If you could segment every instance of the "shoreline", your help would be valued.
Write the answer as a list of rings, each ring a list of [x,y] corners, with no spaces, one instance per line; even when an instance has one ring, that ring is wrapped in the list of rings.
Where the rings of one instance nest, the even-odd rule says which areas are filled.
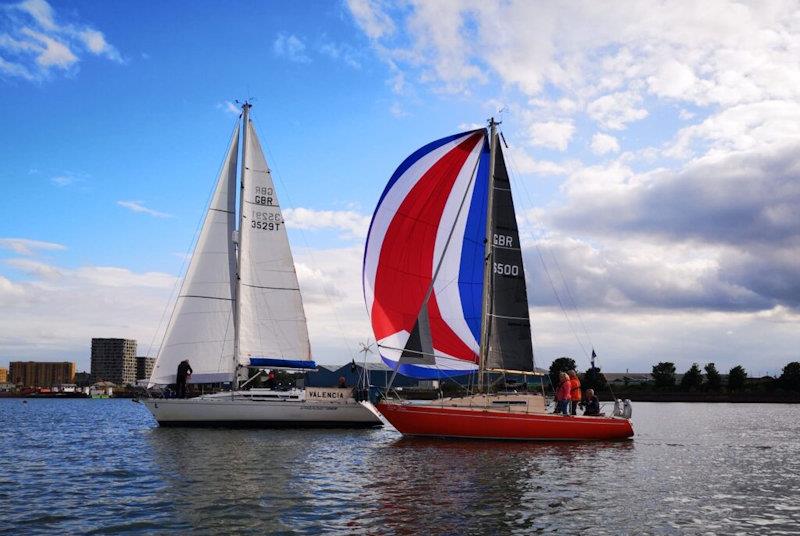
[[[800,404],[800,393],[783,392],[772,395],[766,395],[762,393],[740,393],[736,394],[722,393],[689,393],[661,392],[632,392],[618,391],[613,394],[619,399],[628,399],[632,402],[677,403],[748,403],[771,404]],[[92,396],[80,393],[24,394],[15,393],[0,393],[0,399],[93,399]],[[134,399],[133,393],[121,393],[106,397],[99,397],[96,399]],[[606,392],[598,396],[600,402],[607,403],[616,400]],[[432,400],[436,398],[426,396],[422,393],[413,393],[418,396],[407,397],[411,399]]]
[[[791,393],[783,392],[772,395],[767,395],[763,393],[740,393],[736,394],[722,393],[673,393],[648,392],[642,393],[621,391],[614,393],[617,399],[628,399],[634,402],[656,402],[669,403],[673,402],[694,403],[759,403],[782,404],[800,404],[800,393]],[[601,401],[609,402],[614,400],[606,393],[600,397]]]

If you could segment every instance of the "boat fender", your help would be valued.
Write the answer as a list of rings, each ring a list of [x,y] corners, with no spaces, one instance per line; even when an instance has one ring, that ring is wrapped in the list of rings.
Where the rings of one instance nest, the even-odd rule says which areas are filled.
[[[614,403],[613,412],[613,416],[617,417],[621,417],[623,414],[623,404],[621,399],[616,399]]]
[[[623,402],[622,416],[626,419],[630,419],[632,415],[632,405],[630,400],[626,398]]]

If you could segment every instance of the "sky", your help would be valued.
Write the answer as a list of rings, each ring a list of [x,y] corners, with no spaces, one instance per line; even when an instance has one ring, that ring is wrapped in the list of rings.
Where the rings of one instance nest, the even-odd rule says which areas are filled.
[[[160,2],[25,1],[0,3],[0,345],[0,367],[13,360],[69,360],[88,370],[91,337],[135,338],[141,355],[155,355],[170,307],[237,117],[236,100],[252,99],[252,116],[277,182],[306,308],[314,358],[323,364],[348,362],[371,333],[361,291],[361,254],[372,210],[391,173],[408,154],[434,139],[484,125],[492,115],[502,121],[525,259],[537,366],[546,366],[558,356],[572,356],[585,369],[593,347],[604,371],[647,371],[658,361],[673,361],[681,372],[694,363],[715,362],[723,372],[740,363],[753,375],[776,374],[787,362],[800,360],[800,11],[796,2],[610,2],[454,1]]]

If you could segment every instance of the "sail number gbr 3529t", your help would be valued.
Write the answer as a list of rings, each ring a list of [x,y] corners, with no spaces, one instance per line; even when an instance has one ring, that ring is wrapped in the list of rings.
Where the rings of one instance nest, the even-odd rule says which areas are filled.
[[[521,270],[518,264],[503,262],[493,262],[493,272],[498,275],[514,277],[519,277]],[[511,235],[495,234],[493,236],[493,246],[505,249],[518,249],[514,243],[514,239]]]
[[[260,207],[278,207],[274,203],[274,193],[271,187],[256,186],[253,203],[258,206],[251,211],[251,228],[259,230],[275,231],[279,230],[282,223],[283,223],[281,215],[279,211],[260,210]]]

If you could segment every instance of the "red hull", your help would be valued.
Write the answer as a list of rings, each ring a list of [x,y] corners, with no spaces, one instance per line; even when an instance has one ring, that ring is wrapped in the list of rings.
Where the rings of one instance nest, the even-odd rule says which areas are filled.
[[[634,434],[630,421],[622,418],[568,416],[535,413],[514,413],[484,410],[475,410],[445,406],[402,404],[382,402],[377,405],[377,409],[397,430],[406,435],[486,439],[527,440],[606,440],[631,438]]]

